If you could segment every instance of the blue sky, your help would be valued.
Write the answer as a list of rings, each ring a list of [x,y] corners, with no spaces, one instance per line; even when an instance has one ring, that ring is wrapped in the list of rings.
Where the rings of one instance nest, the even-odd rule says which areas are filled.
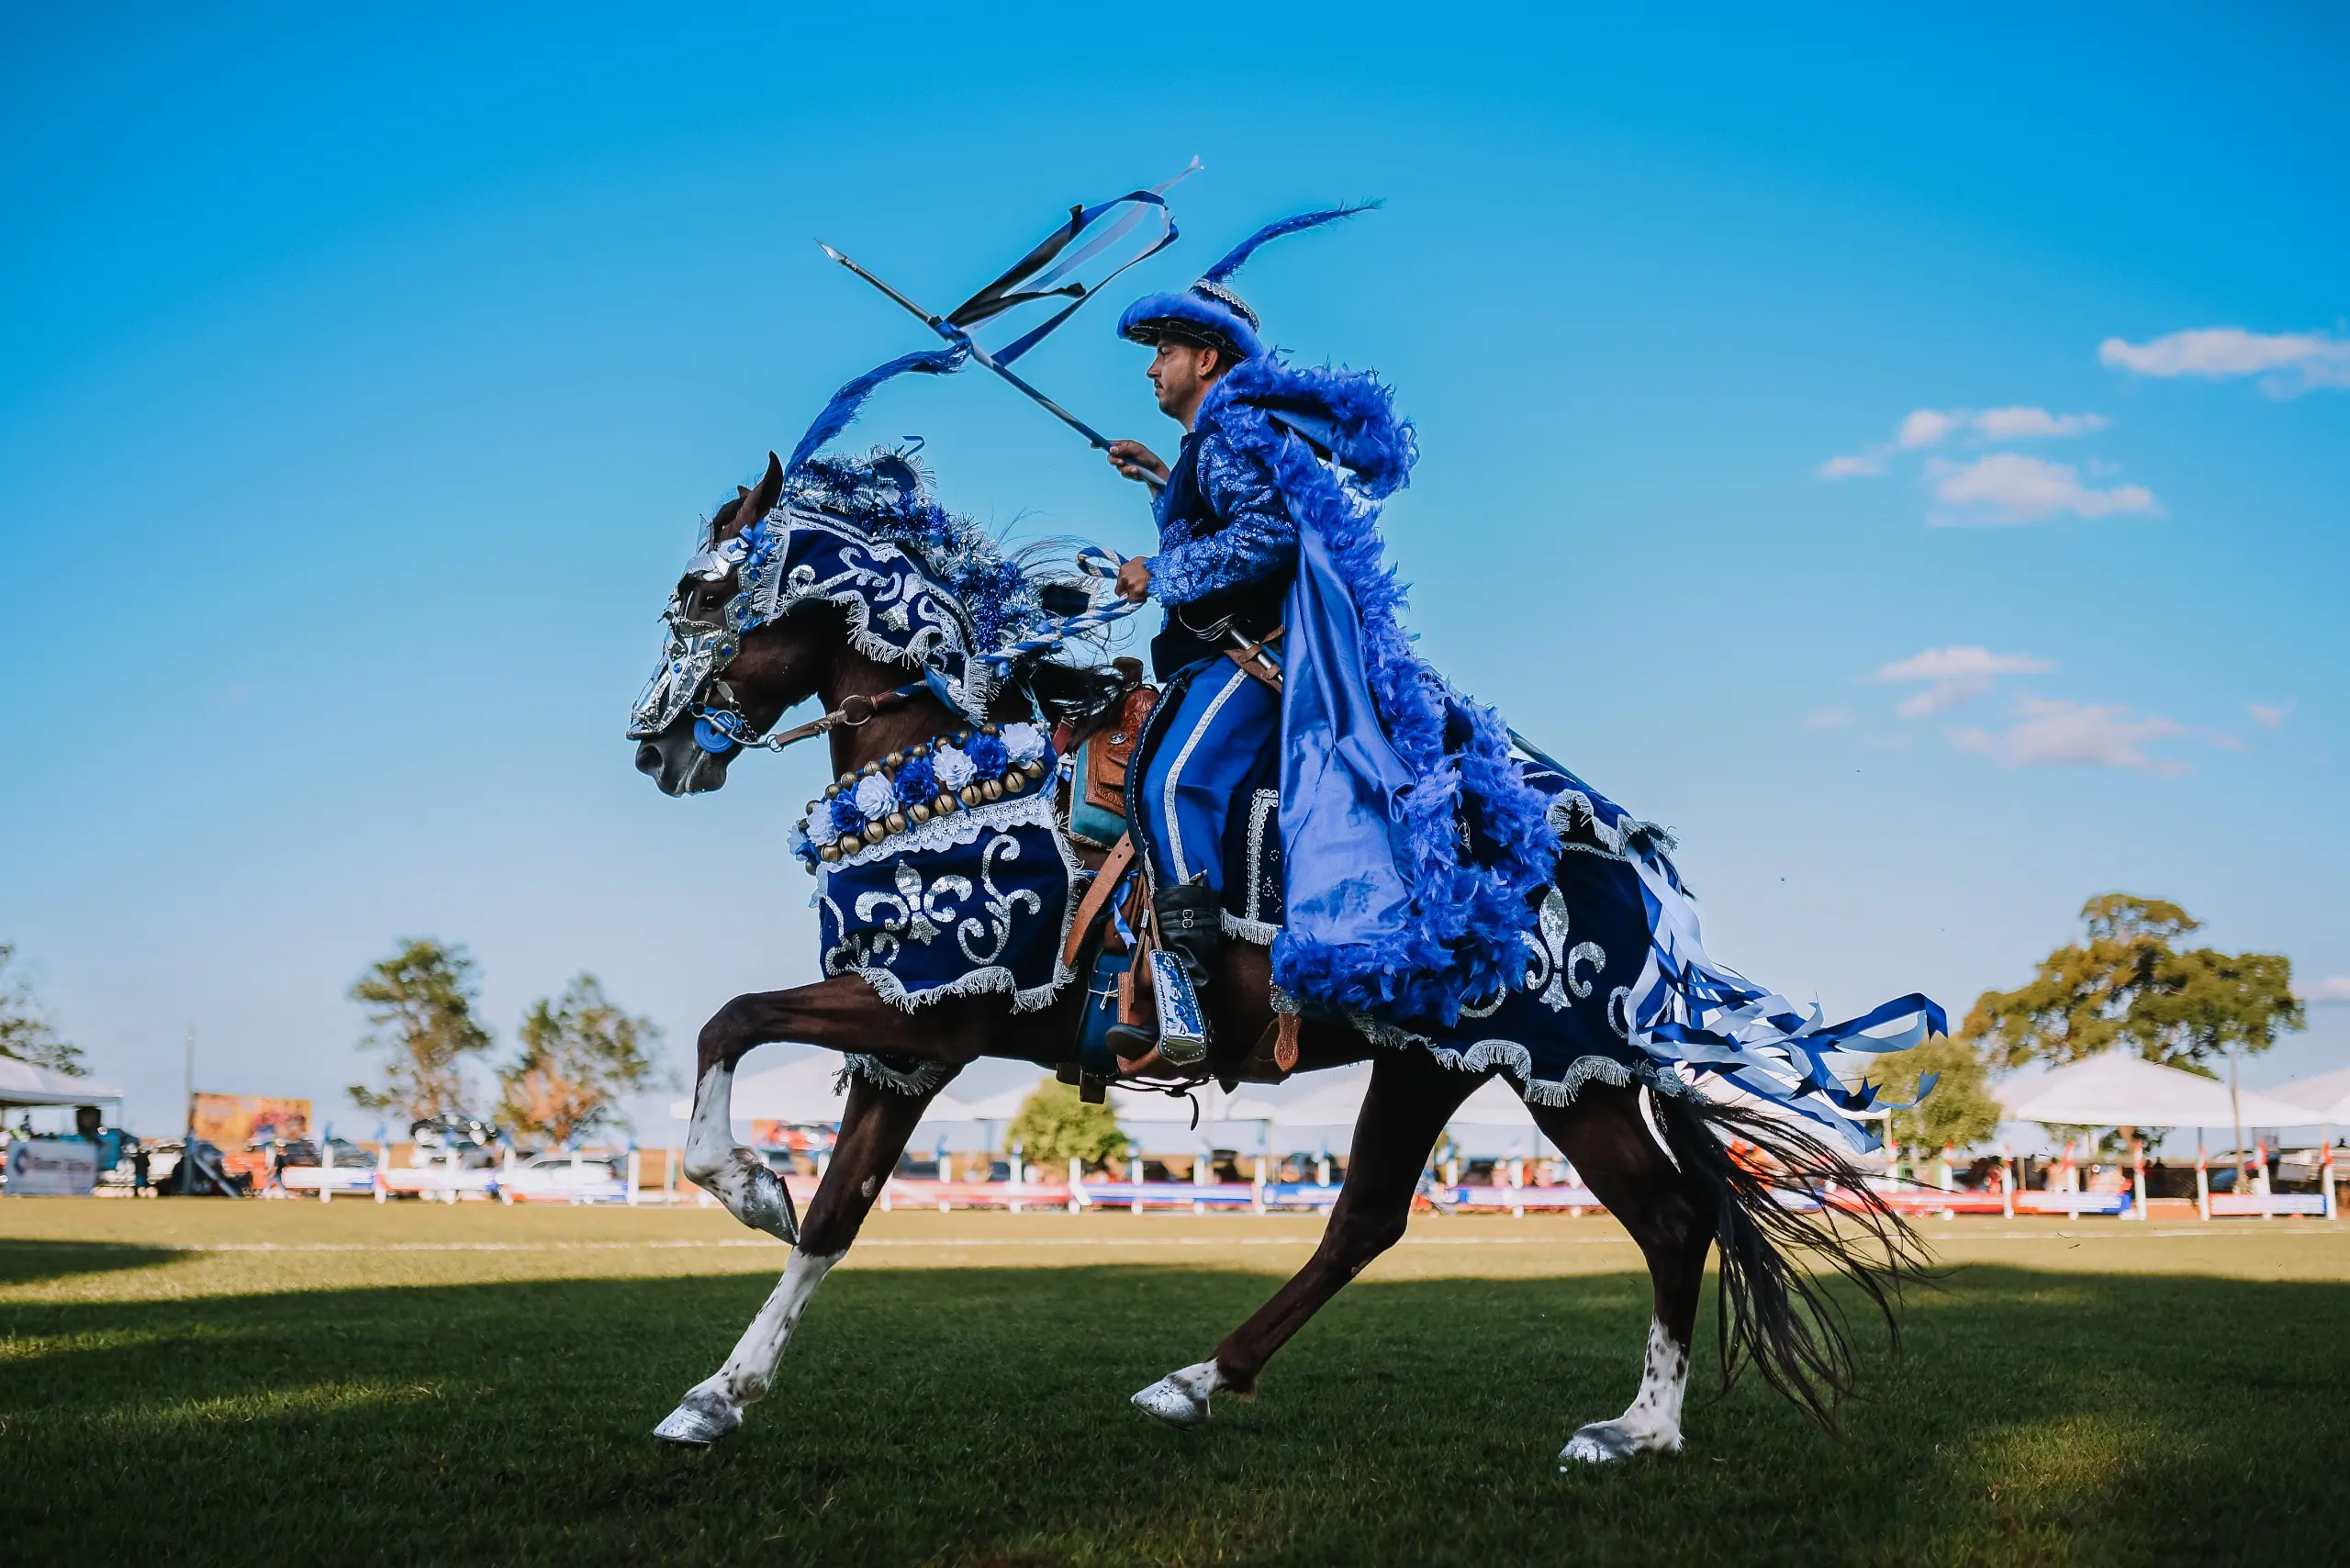
[[[2020,983],[2091,894],[2120,888],[2183,902],[2221,946],[2287,952],[2306,986],[2349,975],[2344,494],[2350,494],[2350,106],[2338,90],[2350,26],[2318,8],[1823,7],[1636,21],[1620,10],[1450,13],[1292,8],[1155,56],[1177,12],[1009,26],[960,7],[599,16],[583,10],[22,9],[0,23],[0,652],[11,711],[0,776],[0,937],[19,943],[59,1020],[150,1128],[174,1124],[182,1030],[196,1024],[205,1088],[334,1096],[357,1072],[349,980],[408,933],[470,944],[503,1042],[525,1004],[586,968],[686,1045],[726,996],[813,976],[806,885],[778,840],[820,771],[814,754],[745,763],[720,797],[668,801],[632,771],[621,732],[695,518],[800,431],[835,384],[922,337],[815,251],[829,239],[926,300],[959,298],[1079,201],[1206,165],[1176,193],[1186,241],[1128,279],[1176,286],[1260,221],[1337,199],[1384,196],[1383,213],[1265,252],[1243,279],[1278,342],[1385,373],[1420,427],[1425,459],[1387,524],[1429,655],[1631,809],[1676,827],[1718,957],[1833,1012],[1922,987],[1961,1011],[1984,986]],[[1009,530],[1148,544],[1141,494],[1007,391],[971,375],[885,391],[860,433],[923,433],[946,500]],[[1097,307],[1026,363],[1098,424],[1167,443],[1140,369]],[[2252,1082],[2350,1062],[2350,1008],[2323,1005]]]

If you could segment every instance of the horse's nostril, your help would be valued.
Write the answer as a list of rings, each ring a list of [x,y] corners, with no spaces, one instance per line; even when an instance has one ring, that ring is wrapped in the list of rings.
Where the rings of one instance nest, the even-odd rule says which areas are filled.
[[[646,775],[657,777],[662,765],[661,754],[657,746],[649,740],[641,743],[636,752],[635,766],[638,771]]]

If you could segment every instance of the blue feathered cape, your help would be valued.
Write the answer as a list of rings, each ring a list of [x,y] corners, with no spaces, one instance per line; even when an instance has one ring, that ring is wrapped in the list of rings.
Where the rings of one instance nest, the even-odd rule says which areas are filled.
[[[1462,699],[1415,653],[1400,618],[1405,593],[1385,563],[1377,527],[1380,502],[1405,484],[1416,454],[1412,429],[1375,375],[1326,367],[1293,368],[1270,353],[1246,360],[1215,383],[1194,422],[1266,464],[1299,526],[1301,561],[1285,614],[1281,802],[1286,921],[1271,954],[1275,983],[1309,1003],[1453,1022],[1463,1002],[1489,1000],[1523,977],[1534,896],[1547,884],[1558,852],[1541,796],[1523,780],[1498,714]],[[1353,476],[1345,481],[1294,432],[1304,431]]]

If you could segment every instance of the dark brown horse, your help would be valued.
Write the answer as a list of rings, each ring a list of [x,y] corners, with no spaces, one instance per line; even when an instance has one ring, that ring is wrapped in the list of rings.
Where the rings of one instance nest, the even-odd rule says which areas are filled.
[[[1880,1208],[1860,1213],[1858,1234],[1777,1202],[1777,1192],[1827,1173],[1859,1188],[1858,1176],[1830,1149],[1784,1123],[1688,1095],[1591,1081],[1565,1106],[1529,1105],[1533,1117],[1640,1246],[1653,1277],[1653,1315],[1639,1392],[1622,1417],[1580,1427],[1561,1459],[1602,1462],[1681,1447],[1680,1410],[1708,1249],[1722,1248],[1720,1333],[1726,1377],[1751,1360],[1773,1384],[1827,1422],[1852,1372],[1846,1335],[1834,1305],[1788,1258],[1791,1249],[1820,1250],[1886,1315],[1912,1256],[1907,1233]],[[906,1094],[855,1081],[826,1174],[797,1228],[778,1178],[752,1151],[733,1145],[729,1119],[732,1076],[744,1055],[763,1043],[791,1042],[934,1062],[953,1071],[983,1056],[1047,1061],[1067,1056],[1086,988],[1071,984],[1051,1007],[1016,1014],[1004,995],[951,997],[911,1014],[885,1002],[862,978],[840,975],[810,985],[734,998],[700,1030],[686,1170],[744,1222],[794,1244],[783,1278],[720,1371],[689,1392],[655,1433],[671,1441],[706,1445],[739,1427],[744,1407],[763,1396],[793,1327],[820,1280],[845,1254],[934,1092]],[[1314,1258],[1206,1359],[1136,1394],[1140,1408],[1177,1427],[1203,1423],[1214,1391],[1252,1392],[1268,1361],[1343,1285],[1401,1238],[1427,1158],[1449,1120],[1486,1075],[1449,1069],[1418,1047],[1375,1047],[1351,1025],[1305,1021],[1297,1071],[1376,1058],[1337,1200]],[[751,731],[761,733],[811,697],[828,710],[901,687],[911,671],[855,651],[837,610],[811,603],[745,635],[724,677]],[[828,735],[834,776],[955,729],[958,716],[926,696]],[[1268,949],[1235,941],[1210,991],[1217,1036],[1257,1041],[1272,1024]],[[641,744],[637,765],[671,795],[704,792],[723,784],[728,762],[695,744],[690,714]],[[772,455],[763,480],[717,514],[712,542],[726,542],[777,505],[785,473]],[[688,577],[678,588],[688,614],[715,622],[737,584]],[[1046,666],[1029,685],[1067,703],[1094,677]],[[1030,696],[1006,691],[996,718],[1026,718]],[[1728,1138],[1752,1149],[1732,1159]]]

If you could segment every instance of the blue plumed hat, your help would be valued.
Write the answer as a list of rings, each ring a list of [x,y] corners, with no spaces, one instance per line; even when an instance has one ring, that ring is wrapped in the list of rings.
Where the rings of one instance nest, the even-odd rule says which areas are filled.
[[[1237,361],[1253,358],[1267,351],[1258,333],[1262,324],[1256,312],[1229,287],[1227,281],[1260,246],[1274,239],[1340,219],[1379,205],[1369,203],[1295,216],[1262,228],[1217,262],[1182,293],[1151,295],[1136,301],[1122,314],[1117,328],[1120,337],[1149,345],[1169,338],[1222,350]]]

